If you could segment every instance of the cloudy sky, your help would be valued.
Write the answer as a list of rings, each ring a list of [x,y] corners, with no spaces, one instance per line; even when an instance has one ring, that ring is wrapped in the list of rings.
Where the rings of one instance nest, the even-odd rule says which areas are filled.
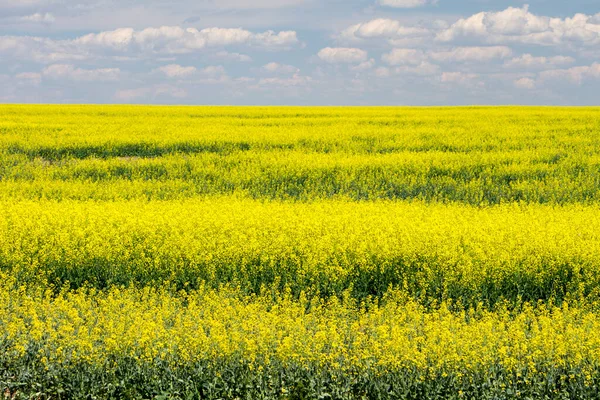
[[[527,1],[471,0],[0,0],[0,102],[89,103],[370,105],[533,104],[600,104],[600,0],[531,0]]]

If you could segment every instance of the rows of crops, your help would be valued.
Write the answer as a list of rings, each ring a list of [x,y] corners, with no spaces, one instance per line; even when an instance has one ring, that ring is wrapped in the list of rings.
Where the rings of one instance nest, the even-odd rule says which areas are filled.
[[[454,201],[477,205],[521,201],[539,203],[592,203],[600,200],[600,138],[595,133],[600,127],[600,109],[509,108],[417,109],[375,108],[304,109],[172,108],[58,107],[32,108],[3,106],[0,124],[0,197],[10,199],[103,200],[126,199],[171,200],[202,196],[239,195],[256,199],[305,200],[340,198],[359,200],[387,199],[394,200]]]
[[[200,107],[31,106],[0,105],[0,387],[6,398],[282,398],[297,399],[594,398],[600,386],[600,108],[262,108]]]
[[[407,294],[424,302],[451,300],[470,305],[542,300],[560,302],[568,298],[598,296],[600,284],[600,206],[507,205],[490,208],[475,208],[457,204],[319,202],[307,204],[289,203],[262,203],[246,200],[221,198],[199,201],[171,202],[35,202],[1,203],[0,226],[0,252],[3,268],[22,283],[49,282],[60,288],[68,285],[74,289],[90,285],[101,290],[114,286],[173,286],[176,290],[233,285],[246,293],[257,293],[266,288],[278,291],[288,288],[296,298],[301,294],[320,297],[339,296],[347,289],[357,299],[383,296],[389,287],[402,287]]]

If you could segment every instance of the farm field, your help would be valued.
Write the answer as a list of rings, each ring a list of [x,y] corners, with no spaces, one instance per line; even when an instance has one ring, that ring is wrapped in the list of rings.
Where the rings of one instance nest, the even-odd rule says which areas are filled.
[[[512,107],[407,108],[387,107],[209,107],[0,105],[0,388],[6,398],[249,399],[558,399],[595,398],[600,389],[600,108]]]

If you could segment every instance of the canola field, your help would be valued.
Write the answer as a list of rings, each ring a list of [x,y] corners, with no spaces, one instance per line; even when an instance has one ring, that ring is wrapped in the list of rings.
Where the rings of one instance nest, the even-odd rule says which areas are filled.
[[[15,399],[600,399],[600,108],[484,107],[436,108],[379,108],[70,106],[0,105],[0,397]]]

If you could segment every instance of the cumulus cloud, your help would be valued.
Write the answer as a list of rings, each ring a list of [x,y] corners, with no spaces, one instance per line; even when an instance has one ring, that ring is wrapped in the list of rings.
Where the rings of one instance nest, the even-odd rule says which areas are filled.
[[[388,53],[383,55],[382,58],[383,61],[390,65],[417,65],[425,61],[428,57],[422,50],[418,49],[413,49],[397,48]]]
[[[491,47],[459,47],[446,50],[425,51],[417,49],[396,48],[382,56],[382,60],[386,63],[393,66],[398,66],[419,65],[423,68],[430,70],[432,69],[432,61],[440,63],[457,62],[488,62],[494,59],[499,59],[506,58],[512,55],[512,50],[504,46],[493,46]]]
[[[286,87],[305,86],[312,82],[312,78],[308,76],[303,76],[295,73],[292,77],[286,78],[281,78],[277,77],[271,78],[263,78],[258,81],[258,86],[271,86]]]
[[[278,32],[270,31],[255,33],[242,29],[209,28],[201,30],[193,28],[183,28],[175,26],[164,26],[157,28],[149,28],[138,31],[131,28],[123,28],[80,36],[74,39],[58,40],[43,37],[21,36],[0,36],[0,54],[45,63],[51,63],[70,60],[79,60],[112,55],[135,57],[145,54],[150,55],[160,54],[175,55],[196,52],[209,47],[244,46],[259,48],[269,50],[286,50],[299,43],[295,31],[284,31]],[[248,61],[243,55],[238,54],[237,59]]]
[[[38,7],[51,5],[60,1],[58,0],[2,0],[0,3],[0,8],[10,8],[31,7]]]
[[[513,82],[515,87],[519,88],[520,89],[533,89],[535,86],[535,82],[534,80],[530,78],[525,77],[516,80]]]
[[[46,38],[23,36],[0,36],[0,55],[4,55],[6,58],[21,59],[26,59],[41,63],[53,63],[80,60],[85,60],[91,56],[85,49],[78,49],[74,47],[58,41]]]
[[[13,93],[34,93],[37,100],[58,100],[172,102],[189,95],[189,102],[235,102],[238,97],[251,102],[261,102],[272,93],[275,103],[287,93],[306,94],[313,90],[319,94],[301,101],[352,102],[389,101],[395,90],[402,90],[408,102],[442,102],[439,93],[486,102],[510,102],[534,94],[544,103],[577,93],[576,102],[592,102],[596,86],[600,85],[600,65],[595,63],[600,42],[600,13],[594,16],[581,14],[557,18],[536,14],[533,8],[516,6],[452,18],[446,12],[439,21],[428,9],[394,18],[374,18],[343,26],[331,40],[319,43],[315,37],[313,57],[306,59],[300,53],[288,58],[270,51],[298,48],[303,46],[294,30],[271,31],[238,28],[229,16],[219,16],[218,21],[231,27],[193,28],[194,19],[187,20],[186,25],[177,26],[175,15],[150,16],[150,20],[167,23],[105,28],[91,28],[83,34],[67,36],[69,32],[81,32],[81,26],[93,20],[90,11],[106,0],[86,0],[80,13],[66,0],[11,0],[11,10],[0,0],[7,32],[14,28],[14,36],[0,36],[0,75],[6,88],[4,97]],[[372,0],[373,4],[400,9],[433,5],[434,0]],[[24,33],[47,31],[51,22],[53,35]],[[88,90],[74,91],[85,82],[90,82]],[[213,90],[199,90],[205,85],[221,85]],[[480,0],[480,4],[491,8],[493,2]],[[255,26],[264,25],[265,20],[249,22]],[[98,85],[93,82],[119,82],[114,84]],[[202,15],[194,9],[187,16]],[[65,31],[65,24],[78,24]],[[83,82],[76,86],[66,81]],[[81,12],[90,16],[79,19]],[[231,4],[240,0],[223,0]],[[495,89],[485,91],[486,84]],[[257,0],[262,4],[273,0]],[[289,3],[303,0],[283,0]],[[318,66],[310,63],[319,59]],[[233,21],[241,21],[239,14]],[[222,3],[213,6],[222,9]],[[32,68],[33,63],[43,64]]]
[[[158,68],[153,71],[160,73],[171,79],[185,80],[190,82],[203,83],[218,83],[228,79],[225,69],[221,66],[208,66],[200,69],[193,66],[182,66],[178,64],[170,64]]]
[[[566,69],[557,69],[542,71],[539,75],[538,80],[542,82],[547,81],[567,81],[580,86],[586,79],[600,79],[600,63],[595,63],[589,66],[579,66]]]
[[[255,33],[239,28],[208,28],[200,30],[193,28],[184,28],[177,26],[164,26],[157,28],[148,28],[138,31],[128,28],[124,28],[98,33],[89,34],[75,39],[73,43],[88,46],[95,46],[117,50],[124,50],[137,47],[149,51],[175,54],[192,52],[207,47],[238,45],[243,45],[267,48],[288,48],[299,43],[297,36],[295,31],[282,31],[277,33],[271,30],[260,33]]]
[[[53,79],[63,79],[77,81],[117,81],[121,72],[119,68],[86,69],[76,67],[70,64],[53,64],[43,69],[42,74],[45,77]]]
[[[391,52],[382,56],[382,60],[389,65],[396,67],[394,68],[386,68],[379,71],[379,76],[400,75],[419,75],[424,76],[433,75],[439,72],[440,67],[427,61],[427,57],[426,53],[420,50],[410,49],[393,49]]]
[[[413,8],[420,7],[424,6],[428,4],[434,4],[438,1],[434,0],[379,0],[379,4],[385,6],[393,7],[398,8]]]
[[[389,68],[385,67],[379,67],[375,69],[374,74],[377,77],[382,78],[386,78],[390,76],[391,76],[391,72]]]
[[[375,66],[375,60],[372,58],[368,60],[360,63],[360,64],[353,66],[350,67],[351,70],[357,72],[369,70]]]
[[[426,5],[431,3],[435,3],[435,1],[425,0],[379,0],[379,4],[383,6],[393,7],[400,8],[409,8],[422,7]]]
[[[471,73],[457,72],[443,72],[441,78],[441,82],[445,83],[449,83],[465,85],[469,85],[476,84],[480,86],[484,83],[479,81],[480,77],[478,74]]]
[[[170,98],[184,98],[188,96],[188,92],[183,89],[170,85],[159,84],[152,86],[133,89],[119,90],[115,93],[114,98],[120,102],[135,102],[139,99],[143,99],[146,102],[153,101],[159,98],[167,97]]]
[[[261,69],[266,72],[278,74],[295,74],[299,72],[299,69],[291,65],[279,64],[281,63],[274,62],[270,62],[272,63],[265,64]]]
[[[55,21],[55,17],[50,13],[35,13],[35,14],[24,16],[19,18],[19,20],[24,22],[41,23],[51,23]]]
[[[242,62],[251,62],[252,58],[246,54],[242,54],[235,52],[219,51],[213,56],[216,58],[227,61]]]
[[[519,43],[541,45],[562,45],[578,43],[590,46],[600,44],[600,24],[595,17],[582,14],[577,14],[570,18],[561,19],[535,15],[529,11],[529,7],[526,5],[521,8],[510,7],[500,12],[481,12],[457,21],[448,28],[438,32],[436,39],[443,42],[447,42],[459,40],[475,40],[490,43]]]
[[[204,76],[211,77],[215,77],[219,76],[226,75],[226,73],[225,69],[221,66],[208,66],[197,71]]]
[[[524,55],[507,60],[504,64],[505,67],[519,69],[540,69],[571,64],[575,62],[574,57],[565,56],[543,57],[544,56],[535,57],[530,54],[524,54]]]
[[[329,63],[350,63],[350,64],[363,62],[367,60],[368,56],[367,52],[361,49],[355,48],[344,48],[340,47],[336,48],[327,47],[319,51],[318,56],[320,59]]]
[[[503,46],[492,46],[490,47],[458,47],[450,50],[430,52],[429,55],[433,60],[441,62],[462,62],[473,61],[486,62],[495,59],[501,59],[510,57],[512,55],[512,51],[509,47]]]
[[[303,75],[297,73],[291,76],[266,77],[259,79],[255,79],[247,77],[235,80],[235,86],[244,90],[248,90],[266,93],[270,95],[276,94],[276,96],[301,96],[312,91],[314,81],[312,77]]]
[[[401,75],[414,75],[427,76],[434,75],[439,73],[440,68],[439,66],[426,61],[424,61],[417,65],[406,65],[397,67],[393,69],[393,73]]]
[[[115,50],[126,50],[129,45],[135,40],[134,37],[135,31],[131,28],[120,28],[115,30],[88,34],[77,38],[70,42],[65,40],[64,45],[78,45],[84,47],[89,47],[93,46],[109,48]],[[169,36],[176,39],[179,28],[173,27],[163,27],[156,31],[152,28],[143,31],[137,36],[142,40],[150,37],[150,30],[155,33],[154,38],[159,39],[158,31],[161,31],[163,37]]]
[[[427,36],[431,34],[430,30],[425,28],[405,26],[396,20],[380,18],[363,23],[356,24],[349,27],[341,32],[338,39],[345,41],[360,41],[368,39],[373,39],[382,38],[392,41],[413,38],[411,39]]]
[[[177,64],[171,64],[157,68],[157,71],[161,72],[170,78],[180,78],[192,75],[196,73],[197,69],[192,66],[185,67]]]

